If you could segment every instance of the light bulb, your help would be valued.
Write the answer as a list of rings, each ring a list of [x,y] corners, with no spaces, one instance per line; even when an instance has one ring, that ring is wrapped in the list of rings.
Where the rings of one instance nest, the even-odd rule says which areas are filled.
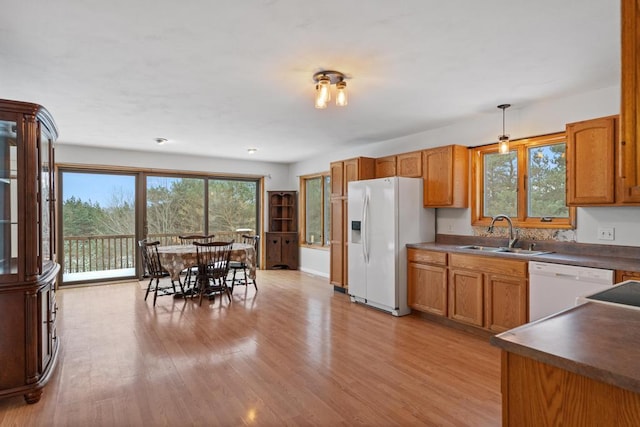
[[[319,80],[317,85],[319,94],[318,95],[322,100],[325,104],[331,100],[330,85],[331,83],[329,78],[325,76],[321,76]]]
[[[499,143],[498,150],[500,154],[505,154],[509,153],[510,149],[509,142],[509,136],[507,135],[500,135],[499,138]]]
[[[346,82],[342,81],[341,81],[336,84],[336,91],[337,89],[336,98],[336,105],[339,106],[346,106],[348,103],[347,95],[346,90]]]

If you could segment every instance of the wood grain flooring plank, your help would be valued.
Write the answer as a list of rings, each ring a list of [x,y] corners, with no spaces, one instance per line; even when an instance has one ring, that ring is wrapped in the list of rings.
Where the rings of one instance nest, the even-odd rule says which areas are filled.
[[[392,425],[465,426],[500,425],[501,416],[500,383],[500,352],[482,338],[414,316],[396,317],[349,301],[349,296],[334,292],[327,280],[297,271],[258,271],[259,291],[242,287],[235,289],[231,303],[219,297],[199,306],[197,299],[158,298],[156,307],[144,299],[144,287],[136,282],[67,289],[58,291],[60,350],[59,364],[39,403],[27,406],[21,397],[0,400],[0,426],[176,426],[189,425],[224,426],[255,425],[388,426]]]

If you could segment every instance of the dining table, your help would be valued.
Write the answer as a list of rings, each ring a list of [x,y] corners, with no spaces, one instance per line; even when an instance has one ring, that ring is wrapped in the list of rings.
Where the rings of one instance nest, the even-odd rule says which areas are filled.
[[[158,246],[157,249],[161,265],[169,274],[172,280],[180,280],[180,275],[183,270],[197,266],[197,253],[196,246],[192,244],[186,245],[178,245]],[[255,281],[256,275],[256,253],[253,245],[237,242],[233,242],[230,257],[231,261],[243,262],[247,267],[248,277]]]

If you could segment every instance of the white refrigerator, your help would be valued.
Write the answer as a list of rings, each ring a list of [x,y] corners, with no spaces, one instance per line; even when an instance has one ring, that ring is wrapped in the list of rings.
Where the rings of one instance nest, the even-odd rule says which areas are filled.
[[[366,304],[398,316],[409,314],[410,310],[407,304],[407,276],[406,243],[431,242],[435,240],[435,210],[423,208],[422,186],[423,180],[419,178],[392,177],[350,182],[348,186],[348,292],[352,301]]]

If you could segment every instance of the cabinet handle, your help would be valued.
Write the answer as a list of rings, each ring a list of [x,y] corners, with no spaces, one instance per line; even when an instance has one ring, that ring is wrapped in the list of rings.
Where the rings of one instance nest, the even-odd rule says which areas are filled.
[[[273,240],[273,244],[276,244],[277,242],[277,240]]]
[[[289,244],[290,241],[289,240],[285,240],[285,243],[288,244]]]

